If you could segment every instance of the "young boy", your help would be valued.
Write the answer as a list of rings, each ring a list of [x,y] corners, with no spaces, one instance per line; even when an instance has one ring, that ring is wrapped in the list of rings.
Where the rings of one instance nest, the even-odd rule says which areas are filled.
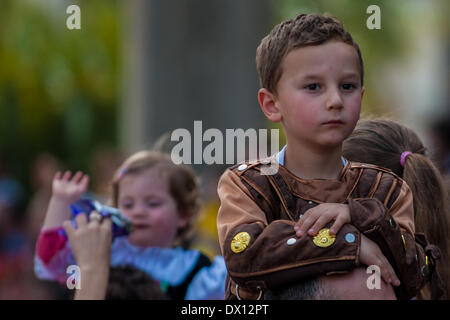
[[[339,21],[327,16],[301,14],[296,18],[279,24],[262,41],[257,50],[256,62],[262,88],[258,91],[258,100],[266,117],[273,122],[281,122],[287,142],[282,151],[269,160],[279,162],[278,171],[272,175],[262,174],[267,160],[241,164],[227,169],[219,181],[218,192],[221,202],[217,223],[221,248],[228,270],[226,299],[256,299],[262,297],[265,290],[282,287],[304,278],[350,270],[361,265],[378,265],[383,281],[394,286],[398,298],[413,298],[428,276],[431,259],[425,258],[423,249],[414,241],[414,217],[411,192],[406,184],[388,170],[371,165],[349,162],[341,156],[342,142],[351,134],[359,118],[363,92],[363,64],[360,49]]]

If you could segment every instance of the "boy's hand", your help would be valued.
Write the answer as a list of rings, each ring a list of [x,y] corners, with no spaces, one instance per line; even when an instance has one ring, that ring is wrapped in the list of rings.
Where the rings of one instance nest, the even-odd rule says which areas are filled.
[[[53,193],[53,197],[55,197],[66,202],[70,205],[81,197],[87,190],[88,185],[89,181],[89,176],[84,174],[80,170],[71,178],[71,171],[66,171],[63,176],[62,172],[57,172],[53,180],[52,189]]]
[[[361,241],[360,258],[360,262],[368,266],[372,265],[376,265],[380,268],[381,276],[385,282],[394,286],[400,286],[400,282],[394,271],[392,267],[386,258],[381,251],[378,245],[374,242],[361,233]]]
[[[323,228],[329,221],[336,220],[330,229],[330,234],[336,234],[344,224],[351,222],[351,219],[348,205],[335,203],[324,203],[317,206],[306,211],[304,215],[298,220],[294,227],[297,236],[299,237],[303,236],[307,231],[310,236],[315,236],[321,228]]]

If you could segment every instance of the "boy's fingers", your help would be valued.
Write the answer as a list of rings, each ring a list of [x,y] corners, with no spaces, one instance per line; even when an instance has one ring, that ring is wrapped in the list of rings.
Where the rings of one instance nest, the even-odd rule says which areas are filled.
[[[296,231],[300,230],[301,227],[308,218],[309,218],[313,208],[308,210],[303,214],[301,215],[300,216],[298,220],[294,226],[294,230]]]
[[[312,226],[316,219],[314,216],[310,216],[306,218],[307,219],[302,218],[303,222],[296,232],[297,236],[300,237],[306,233],[308,229]]]
[[[400,281],[398,279],[393,268],[390,263],[386,260],[385,262],[386,268],[390,278],[392,284],[397,286],[397,284],[396,283]]]
[[[392,282],[391,280],[392,285],[396,286],[400,286],[400,281],[396,275],[394,270],[393,269],[390,265],[389,263],[389,265],[391,274],[391,278]]]
[[[75,217],[76,225],[77,223],[77,228],[79,228],[87,225],[87,217],[85,213],[80,213]]]
[[[345,223],[345,220],[339,216],[338,216],[334,223],[331,227],[330,230],[330,234],[336,235],[337,233]]]
[[[307,217],[305,214],[303,214],[299,216],[299,218],[296,223],[295,222],[294,228],[296,231],[300,228],[304,221]]]
[[[294,229],[295,231],[299,230],[299,229],[301,226],[303,222],[302,217],[303,216],[301,216],[298,221],[294,224]]]
[[[382,279],[388,284],[391,284],[391,277],[388,271],[387,261],[386,263],[382,257],[381,260],[377,263],[379,263],[380,271]]]
[[[315,236],[319,230],[325,226],[331,219],[328,217],[324,215],[323,215],[319,217],[312,227],[308,230],[308,234],[312,236]]]
[[[398,279],[392,267],[388,261],[384,261],[382,264],[381,269],[381,275],[384,281],[395,286],[399,286],[400,284]]]

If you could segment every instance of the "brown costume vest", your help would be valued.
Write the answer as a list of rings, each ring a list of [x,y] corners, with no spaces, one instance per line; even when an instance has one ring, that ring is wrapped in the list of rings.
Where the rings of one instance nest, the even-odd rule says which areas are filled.
[[[398,298],[410,298],[416,295],[418,291],[430,277],[430,269],[434,269],[434,256],[426,260],[424,250],[429,243],[417,245],[414,239],[408,234],[402,234],[396,222],[389,214],[389,210],[398,197],[404,182],[388,169],[366,164],[348,162],[341,174],[339,180],[315,180],[315,184],[308,184],[308,180],[302,180],[296,177],[281,165],[278,172],[272,175],[261,175],[262,161],[244,165],[236,165],[229,168],[237,174],[250,193],[253,199],[265,214],[268,224],[281,220],[295,222],[309,209],[321,203],[344,203],[349,205],[352,223],[344,226],[336,236],[336,243],[327,250],[320,251],[312,242],[302,239],[298,245],[305,258],[295,256],[281,268],[277,266],[277,261],[267,261],[271,254],[264,251],[288,250],[281,246],[274,245],[284,234],[289,237],[285,227],[287,222],[276,227],[264,236],[264,240],[257,241],[262,233],[261,227],[252,224],[240,226],[230,232],[225,244],[224,255],[232,281],[228,278],[226,299],[240,298],[257,299],[264,290],[286,285],[290,282],[329,273],[348,270],[359,265],[360,232],[377,243],[401,280],[402,285],[395,289]],[[250,249],[245,259],[250,261],[248,265],[242,266],[242,257],[229,250],[230,244],[236,234],[243,231],[247,232],[253,240],[253,254]],[[346,243],[343,238],[350,232],[356,237],[355,243]]]

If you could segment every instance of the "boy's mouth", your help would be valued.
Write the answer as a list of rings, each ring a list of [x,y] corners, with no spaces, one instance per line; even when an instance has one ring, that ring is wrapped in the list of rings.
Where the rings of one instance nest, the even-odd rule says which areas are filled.
[[[333,119],[333,120],[328,121],[323,124],[343,124],[345,123],[341,120],[337,119]]]

